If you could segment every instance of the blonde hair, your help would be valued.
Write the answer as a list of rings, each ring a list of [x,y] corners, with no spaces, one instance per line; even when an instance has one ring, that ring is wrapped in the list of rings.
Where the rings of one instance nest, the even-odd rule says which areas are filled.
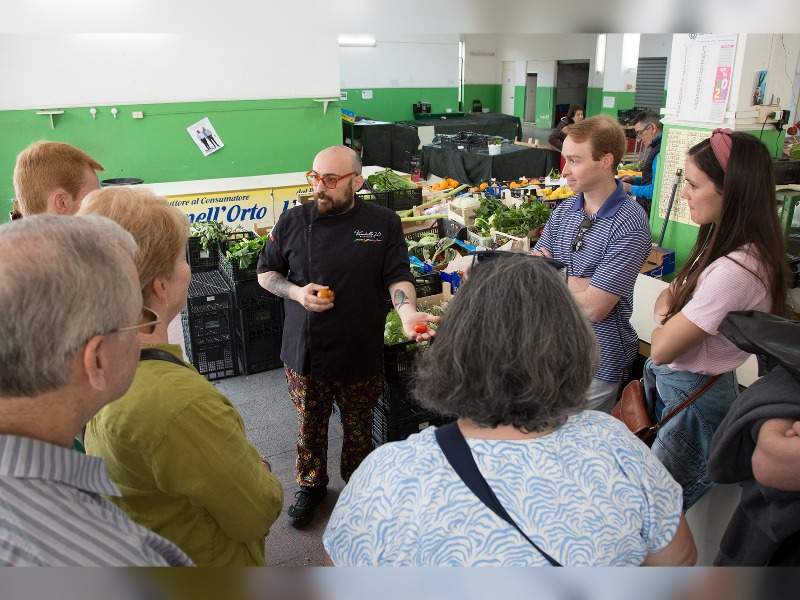
[[[612,168],[616,173],[616,167],[621,161],[625,153],[627,143],[624,131],[618,122],[606,115],[597,115],[569,125],[563,129],[563,133],[578,143],[582,143],[588,140],[591,144],[593,160],[597,161],[601,160],[603,155],[609,153],[613,155],[614,159]]]
[[[40,141],[30,145],[17,156],[13,177],[13,182],[20,212],[25,216],[47,212],[47,199],[54,190],[61,188],[74,197],[77,196],[84,182],[87,167],[97,172],[103,170],[102,165],[80,149],[65,143],[57,142]]]
[[[144,188],[132,186],[115,186],[94,191],[86,196],[77,215],[97,214],[108,218],[119,224],[131,234],[138,245],[138,250],[135,261],[139,276],[143,298],[146,303],[149,299],[151,283],[158,277],[171,278],[174,273],[175,260],[185,249],[189,232],[189,221],[187,216],[175,207],[171,207],[165,199]]]

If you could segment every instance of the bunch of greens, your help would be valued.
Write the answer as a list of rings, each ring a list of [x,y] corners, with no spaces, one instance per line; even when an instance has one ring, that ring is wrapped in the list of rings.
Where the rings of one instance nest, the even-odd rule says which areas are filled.
[[[243,240],[231,246],[226,253],[226,259],[231,262],[237,261],[240,269],[247,269],[256,264],[259,255],[267,242],[268,236],[265,235],[250,239]]]
[[[476,211],[476,218],[473,227],[478,234],[484,237],[491,236],[493,231],[500,231],[516,237],[526,237],[530,232],[543,226],[550,217],[550,208],[536,200],[527,201],[514,208],[509,208],[497,199],[491,198],[481,199],[481,204]]]
[[[553,167],[547,175],[551,180],[554,179],[559,179],[561,178],[561,174],[559,170]]]
[[[407,178],[399,175],[390,168],[375,173],[367,177],[367,180],[374,191],[383,192],[383,191],[400,190],[415,189],[416,185]]]
[[[418,240],[407,240],[408,251],[419,259],[432,265],[436,270],[440,270],[446,267],[448,263],[457,258],[458,254],[454,248],[455,242],[453,239],[445,237],[440,239],[435,235],[427,235]]]
[[[233,230],[221,222],[215,221],[207,221],[209,222],[195,223],[191,224],[190,236],[199,238],[202,248],[206,251],[217,246],[218,244],[227,239],[230,234]]]

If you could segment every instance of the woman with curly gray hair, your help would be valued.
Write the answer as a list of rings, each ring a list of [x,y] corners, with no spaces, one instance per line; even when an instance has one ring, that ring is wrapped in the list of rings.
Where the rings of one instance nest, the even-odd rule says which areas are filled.
[[[401,442],[386,444],[367,457],[343,491],[324,534],[324,545],[332,563],[338,566],[529,566],[550,564],[597,566],[652,564],[689,565],[697,557],[692,537],[681,512],[681,490],[663,467],[623,424],[606,414],[586,409],[585,391],[591,380],[599,353],[592,330],[562,279],[547,259],[516,255],[478,263],[450,305],[433,344],[420,358],[414,395],[423,406],[456,418],[456,424],[437,429],[430,428]],[[473,492],[454,469],[440,437],[446,431],[460,439],[475,470],[509,518],[502,518]]]

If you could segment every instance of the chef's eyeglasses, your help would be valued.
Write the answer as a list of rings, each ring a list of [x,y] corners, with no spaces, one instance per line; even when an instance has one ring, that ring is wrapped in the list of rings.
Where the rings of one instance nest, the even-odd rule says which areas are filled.
[[[634,130],[637,139],[641,139],[644,132],[648,130],[651,126],[656,126],[652,123],[649,123],[640,129],[637,129],[634,125]]]
[[[115,329],[107,333],[114,333],[127,331],[138,330],[147,335],[150,335],[155,332],[156,326],[162,322],[159,316],[151,309],[143,306],[142,311],[142,315],[139,323],[135,325],[126,326]]]
[[[342,175],[330,174],[321,175],[312,170],[306,173],[306,177],[309,184],[314,188],[321,180],[326,189],[335,189],[340,181],[354,175],[358,175],[358,173],[354,171]]]

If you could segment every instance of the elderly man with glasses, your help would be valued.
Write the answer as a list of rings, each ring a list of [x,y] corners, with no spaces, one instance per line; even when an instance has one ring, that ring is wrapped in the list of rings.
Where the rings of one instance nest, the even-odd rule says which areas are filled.
[[[642,153],[641,168],[642,173],[641,177],[622,177],[623,186],[626,192],[636,196],[642,206],[649,214],[649,208],[652,201],[655,176],[657,172],[662,138],[662,126],[658,113],[644,112],[636,116],[634,120],[634,127],[637,137],[642,143],[644,148]]]
[[[334,401],[340,409],[344,435],[340,466],[342,479],[346,482],[372,448],[372,411],[383,389],[383,334],[385,323],[387,290],[410,338],[428,339],[424,324],[437,318],[416,310],[416,295],[410,270],[406,245],[399,217],[388,209],[358,199],[355,193],[363,184],[360,159],[354,151],[341,145],[319,151],[307,176],[314,191],[314,201],[285,212],[274,227],[257,265],[260,286],[285,299],[285,320],[281,356],[284,363],[290,397],[299,415],[296,503],[288,509],[291,524],[297,528],[308,524],[326,492],[328,424]]]
[[[103,459],[89,457],[71,449],[73,440],[93,414],[125,393],[133,378],[139,357],[138,331],[152,332],[159,320],[152,312],[143,308],[134,258],[137,248],[131,236],[111,221],[98,217],[81,219],[41,214],[0,226],[0,301],[5,313],[0,326],[0,565],[53,566],[185,566],[193,564],[177,546],[133,522],[105,497],[120,497],[119,488],[109,479]]]

